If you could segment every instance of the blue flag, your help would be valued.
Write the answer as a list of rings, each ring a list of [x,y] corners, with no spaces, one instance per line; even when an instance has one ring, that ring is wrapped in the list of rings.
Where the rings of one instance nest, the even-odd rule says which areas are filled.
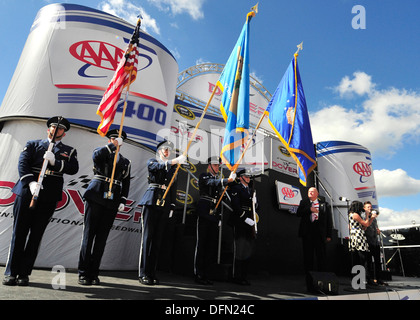
[[[306,186],[308,176],[316,166],[315,153],[306,102],[297,62],[297,53],[291,62],[274,94],[265,112],[268,116],[269,123],[277,135],[280,140],[285,146],[297,163],[300,181],[302,185]]]
[[[222,148],[220,155],[223,161],[231,171],[236,170],[240,156],[241,147],[248,140],[249,118],[249,89],[250,85],[249,78],[249,24],[252,17],[255,16],[255,12],[250,12],[247,16],[246,22],[243,27],[242,31],[234,48],[223,70],[217,83],[223,94],[221,100],[220,109],[226,125],[225,133]]]

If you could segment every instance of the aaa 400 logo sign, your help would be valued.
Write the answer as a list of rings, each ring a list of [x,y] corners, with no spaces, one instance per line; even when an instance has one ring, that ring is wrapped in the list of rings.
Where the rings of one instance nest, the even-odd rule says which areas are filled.
[[[87,64],[79,70],[79,75],[85,77],[94,78],[105,77],[103,76],[94,76],[86,74],[86,70],[91,66],[114,71],[117,69],[119,63],[125,52],[121,49],[111,44],[99,41],[81,41],[72,45],[69,50],[72,56]],[[139,54],[143,59],[140,67],[140,60],[139,63],[139,70],[147,69],[152,63],[152,58],[144,54]],[[142,45],[143,49],[147,49],[151,53],[155,54],[154,50]]]
[[[365,162],[358,162],[353,165],[353,169],[359,176],[360,174],[360,182],[363,183],[367,182],[370,176],[372,175],[372,171],[371,164],[369,164]]]

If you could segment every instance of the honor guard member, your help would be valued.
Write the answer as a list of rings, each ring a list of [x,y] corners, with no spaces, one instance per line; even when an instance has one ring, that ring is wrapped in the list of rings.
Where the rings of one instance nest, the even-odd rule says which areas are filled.
[[[232,282],[242,285],[248,285],[250,284],[247,279],[247,273],[249,260],[253,253],[255,246],[256,228],[254,217],[254,209],[258,207],[258,203],[254,197],[254,190],[250,175],[245,169],[240,169],[237,174],[239,178],[239,182],[232,186],[229,191],[233,211],[230,216],[229,223],[233,228],[234,234],[234,255],[232,273]]]
[[[140,249],[139,266],[139,282],[146,285],[154,285],[160,283],[156,276],[156,272],[160,247],[163,235],[170,212],[175,207],[176,193],[176,184],[172,185],[164,200],[162,200],[168,186],[176,170],[177,164],[184,164],[186,161],[186,156],[182,155],[174,159],[170,160],[171,151],[173,150],[173,144],[165,140],[157,144],[157,157],[149,159],[147,163],[148,175],[148,187],[139,204],[143,206],[142,217],[142,237]]]
[[[85,205],[84,226],[78,264],[79,284],[84,285],[99,285],[100,281],[98,277],[101,260],[104,252],[108,236],[118,211],[123,211],[126,203],[130,185],[131,162],[118,152],[112,184],[112,189],[109,194],[109,190],[117,147],[122,145],[127,136],[123,130],[119,136],[119,130],[109,130],[106,136],[109,138],[107,145],[94,149],[92,158],[94,165],[93,171],[94,175],[83,197],[86,201]]]
[[[209,157],[208,162],[207,172],[200,175],[199,180],[199,191],[200,197],[196,209],[198,217],[197,222],[197,235],[194,262],[194,266],[195,282],[199,284],[208,285],[213,283],[208,278],[208,268],[217,261],[218,235],[220,219],[220,205],[215,213],[214,210],[223,190],[227,185],[235,180],[236,174],[232,172],[227,180],[219,177],[219,173],[221,162],[220,157]]]
[[[25,286],[29,284],[29,276],[32,271],[37,255],[39,246],[46,228],[56,208],[58,202],[62,199],[63,179],[64,174],[75,175],[79,168],[76,149],[62,143],[62,139],[70,128],[70,122],[62,117],[52,117],[47,122],[47,138],[43,140],[32,140],[27,142],[19,157],[18,170],[20,179],[11,191],[16,194],[13,211],[14,224],[8,258],[5,271],[4,285],[16,285]],[[49,163],[45,172],[35,206],[30,209],[30,204],[39,184],[38,179],[45,159]],[[51,151],[47,151],[51,143],[53,143]],[[56,130],[55,143],[52,142]]]

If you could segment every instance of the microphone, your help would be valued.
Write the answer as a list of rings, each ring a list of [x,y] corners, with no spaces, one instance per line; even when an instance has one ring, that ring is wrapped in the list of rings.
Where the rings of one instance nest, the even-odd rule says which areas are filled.
[[[349,201],[351,200],[345,197],[339,197],[339,200],[342,201]]]

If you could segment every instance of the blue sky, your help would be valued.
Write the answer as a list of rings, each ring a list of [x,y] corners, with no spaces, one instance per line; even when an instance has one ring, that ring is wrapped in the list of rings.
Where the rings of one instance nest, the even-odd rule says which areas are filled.
[[[420,141],[420,44],[418,40],[420,4],[419,0],[368,0],[295,0],[291,1],[269,0],[259,0],[259,13],[251,22],[250,41],[250,67],[252,74],[273,94],[296,50],[296,46],[303,41],[303,50],[299,55],[299,66],[311,120],[314,142],[329,140],[344,140],[361,144],[371,151],[381,214],[379,221],[382,226],[408,224],[413,220],[420,224],[420,170],[418,165]],[[177,59],[180,71],[201,62],[225,63],[236,41],[248,11],[258,0],[86,0],[82,2],[68,1],[113,13],[133,23],[138,12],[142,12],[144,29],[167,47]],[[39,9],[52,2],[44,0],[30,0],[20,1],[0,0],[0,56],[0,99],[4,97],[33,21]],[[365,20],[360,11],[351,12],[357,4],[365,10]],[[354,29],[354,21],[361,25],[365,21],[365,29]]]

